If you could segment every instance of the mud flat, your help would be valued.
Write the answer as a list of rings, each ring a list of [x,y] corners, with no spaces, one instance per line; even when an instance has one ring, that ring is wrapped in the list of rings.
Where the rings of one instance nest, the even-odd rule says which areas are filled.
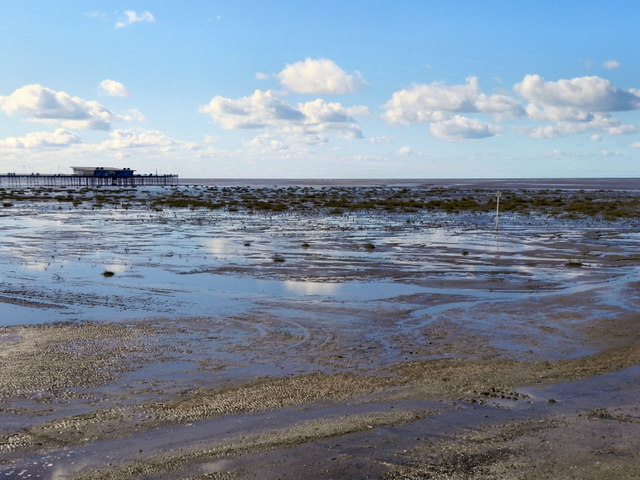
[[[407,207],[408,198],[424,196],[424,186],[341,187],[335,192],[345,203],[311,205],[306,187],[274,187],[268,196],[274,205],[292,198],[307,207],[259,209],[240,204],[251,199],[246,186],[218,188],[216,195],[237,199],[220,207],[174,203],[176,189],[126,193],[125,208],[120,190],[97,193],[47,192],[52,197],[72,195],[77,201],[42,199],[42,192],[5,197],[0,224],[0,476],[5,478],[118,479],[378,478],[382,479],[543,478],[638,478],[640,474],[640,240],[638,216],[623,213],[637,202],[637,190],[599,191],[598,200],[615,204],[604,214],[555,212],[554,199],[564,192],[527,193],[530,204],[550,198],[548,210],[540,212],[505,211],[497,231],[490,210],[472,206],[469,188],[452,188]],[[205,198],[203,187],[180,187],[180,197]],[[455,212],[427,205],[428,201],[456,201]],[[596,199],[592,190],[566,192],[576,206],[583,195]],[[490,198],[494,191],[473,185],[474,195]],[[358,198],[360,209],[346,208]]]

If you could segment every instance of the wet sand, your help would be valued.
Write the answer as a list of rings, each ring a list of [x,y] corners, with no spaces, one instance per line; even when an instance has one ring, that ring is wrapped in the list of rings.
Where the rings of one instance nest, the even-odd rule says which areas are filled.
[[[640,241],[637,216],[611,218],[506,212],[496,232],[492,215],[473,209],[453,214],[437,210],[392,213],[379,209],[337,213],[325,210],[258,213],[254,211],[132,204],[124,208],[77,204],[27,199],[6,206],[2,217],[0,303],[0,476],[11,478],[94,479],[399,478],[637,478],[640,474],[640,313]],[[611,197],[636,202],[638,193],[615,191]],[[245,190],[231,191],[240,198]]]

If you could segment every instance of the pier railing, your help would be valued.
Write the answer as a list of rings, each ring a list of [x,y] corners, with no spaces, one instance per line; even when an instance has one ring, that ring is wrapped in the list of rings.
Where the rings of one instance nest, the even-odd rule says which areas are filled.
[[[171,174],[163,175],[135,175],[126,177],[108,176],[87,176],[60,174],[0,174],[0,186],[20,187],[43,186],[82,186],[90,187],[97,186],[159,186],[176,185],[178,182],[178,175]]]

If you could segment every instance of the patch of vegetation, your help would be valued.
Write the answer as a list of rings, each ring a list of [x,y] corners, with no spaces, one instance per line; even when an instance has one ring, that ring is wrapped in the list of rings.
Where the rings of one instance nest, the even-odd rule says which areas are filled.
[[[5,207],[18,205],[23,202],[55,202],[60,205],[69,203],[75,206],[86,205],[95,208],[146,208],[156,212],[171,209],[198,209],[273,213],[288,212],[340,215],[352,212],[373,211],[392,213],[416,213],[434,211],[449,213],[471,212],[491,214],[496,209],[495,190],[488,188],[464,188],[371,186],[295,187],[259,187],[174,186],[149,189],[119,188],[115,189],[80,187],[76,189],[55,187],[0,188],[0,201]],[[534,214],[568,218],[595,218],[614,221],[619,219],[637,218],[640,211],[640,191],[581,191],[512,189],[503,191],[500,202],[500,213]]]

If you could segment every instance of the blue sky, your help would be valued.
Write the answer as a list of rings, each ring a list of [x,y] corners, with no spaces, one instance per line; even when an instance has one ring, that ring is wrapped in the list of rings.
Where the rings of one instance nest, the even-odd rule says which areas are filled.
[[[140,173],[176,173],[183,177],[289,178],[395,178],[640,176],[640,4],[639,0],[603,1],[357,1],[98,1],[0,0],[0,172],[70,173],[70,165],[97,165],[134,168]]]

